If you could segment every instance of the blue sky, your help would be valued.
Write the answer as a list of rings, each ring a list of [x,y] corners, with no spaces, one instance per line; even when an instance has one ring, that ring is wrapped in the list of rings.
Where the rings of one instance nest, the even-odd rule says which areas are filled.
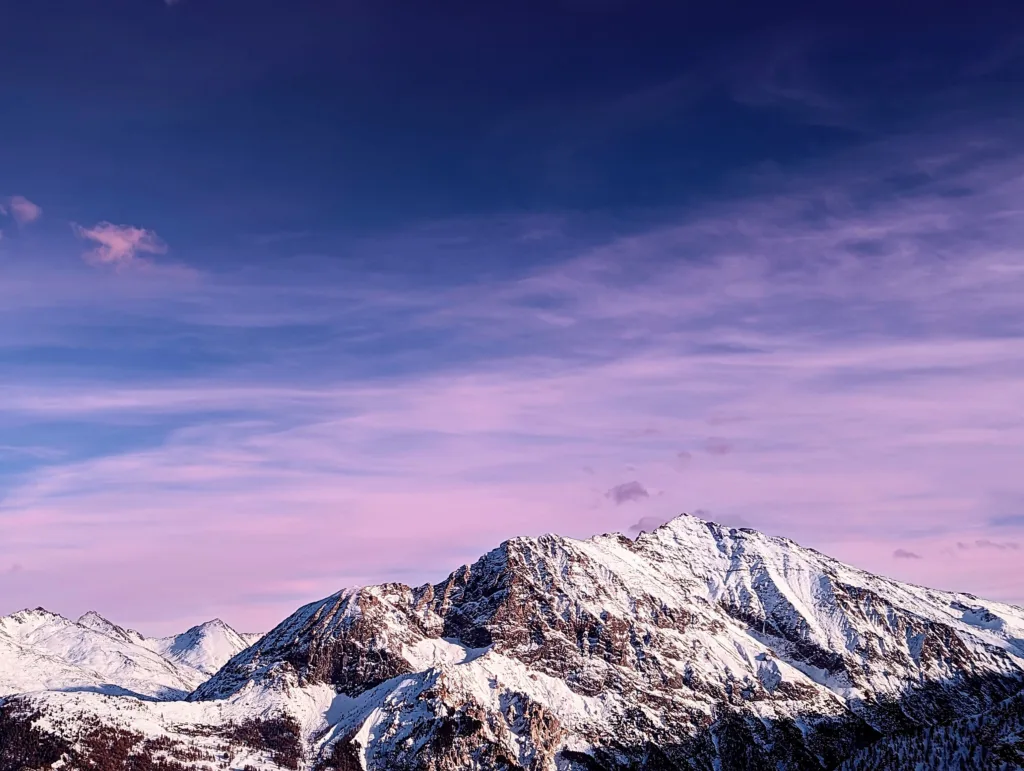
[[[5,10],[0,161],[0,612],[38,603],[72,615],[91,609],[158,633],[218,614],[239,627],[263,629],[301,602],[353,583],[434,580],[507,536],[553,530],[576,536],[649,525],[683,510],[792,537],[858,565],[914,581],[1024,602],[1018,556],[1024,528],[1022,262],[1024,24],[1011,5],[985,4],[963,13],[799,4],[692,10],[671,3],[411,4],[206,0],[42,0]]]

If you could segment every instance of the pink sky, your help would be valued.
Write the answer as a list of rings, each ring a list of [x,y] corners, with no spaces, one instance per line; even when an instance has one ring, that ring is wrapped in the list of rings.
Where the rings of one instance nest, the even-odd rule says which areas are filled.
[[[84,324],[109,334],[89,350],[114,350],[141,324],[154,325],[154,340],[304,325],[329,332],[311,342],[290,340],[224,366],[127,378],[98,365],[47,378],[15,374],[0,376],[1,458],[11,462],[0,500],[0,612],[41,604],[72,616],[91,609],[148,633],[168,633],[217,615],[242,630],[266,630],[298,605],[355,583],[436,581],[509,536],[553,531],[580,537],[700,510],[709,518],[787,536],[863,568],[919,583],[1024,603],[1024,359],[1023,156],[1007,151],[996,161],[974,158],[969,144],[935,147],[909,142],[916,155],[889,143],[742,198],[724,200],[638,233],[574,250],[515,274],[415,287],[386,277],[359,285],[205,271],[172,249],[136,270],[111,271],[40,244],[34,257],[5,251],[0,287],[6,323],[0,345],[79,345]],[[912,193],[865,196],[879,177],[911,169],[932,180]],[[442,223],[375,248],[417,249],[417,239],[457,236],[466,223]],[[98,437],[87,452],[70,449],[50,426],[76,425],[76,439]],[[398,352],[390,341],[400,334],[430,335],[431,343]],[[144,437],[127,442],[106,439],[114,430]],[[525,219],[523,250],[539,238]],[[955,183],[972,191],[955,198],[943,192]]]

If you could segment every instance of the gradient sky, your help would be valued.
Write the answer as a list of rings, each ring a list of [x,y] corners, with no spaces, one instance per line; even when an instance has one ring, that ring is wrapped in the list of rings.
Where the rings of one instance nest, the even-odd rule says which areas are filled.
[[[554,531],[573,536],[650,526],[683,511],[787,536],[856,565],[910,581],[1024,603],[1024,14],[1009,4],[897,4],[875,14],[864,3],[736,5],[604,0],[397,3],[390,0],[35,0],[3,3],[0,112],[0,614],[37,604],[72,616],[91,609],[148,633],[168,633],[217,615],[243,630],[265,630],[301,603],[356,583],[436,581],[508,536]]]

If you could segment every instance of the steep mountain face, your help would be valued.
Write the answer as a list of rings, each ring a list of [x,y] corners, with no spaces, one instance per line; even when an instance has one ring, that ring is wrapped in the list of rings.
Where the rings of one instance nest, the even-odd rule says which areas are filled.
[[[889,745],[916,759],[915,741],[931,741],[939,731],[954,757],[957,742],[997,725],[1010,746],[1019,728],[1014,708],[1024,683],[1024,612],[1019,608],[904,584],[859,571],[785,539],[724,527],[685,515],[635,541],[613,534],[580,541],[551,535],[511,540],[438,584],[414,588],[395,583],[349,590],[305,606],[252,646],[234,656],[184,702],[156,704],[84,694],[47,694],[21,698],[8,706],[7,730],[39,730],[58,745],[70,719],[132,733],[136,749],[157,741],[188,767],[183,746],[253,768],[370,769],[517,769],[577,771],[632,769],[761,769],[875,768]]]
[[[175,638],[151,640],[133,630],[121,628],[94,612],[87,613],[75,622],[40,608],[22,611],[0,618],[0,695],[44,690],[59,691],[91,691],[110,694],[128,694],[159,699],[182,699],[233,655],[248,646],[239,635],[221,622],[210,622]]]

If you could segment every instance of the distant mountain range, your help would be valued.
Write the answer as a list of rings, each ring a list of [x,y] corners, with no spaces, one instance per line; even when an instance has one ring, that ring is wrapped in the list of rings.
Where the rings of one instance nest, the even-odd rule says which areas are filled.
[[[387,584],[343,591],[301,608],[258,641],[214,620],[172,638],[150,639],[91,613],[74,622],[38,608],[0,619],[0,771],[31,769],[177,771],[188,769],[423,771],[488,770],[571,771],[797,769],[1024,769],[1024,609],[966,595],[925,589],[860,571],[791,541],[683,516],[634,540],[614,533],[580,541],[553,535],[512,539],[435,585]]]
[[[184,699],[232,657],[252,644],[260,636],[240,634],[218,619],[211,621],[170,638],[147,638],[133,630],[122,628],[94,612],[87,613],[75,622],[41,608],[0,617],[0,695],[48,690],[59,691],[86,691],[164,700]]]

